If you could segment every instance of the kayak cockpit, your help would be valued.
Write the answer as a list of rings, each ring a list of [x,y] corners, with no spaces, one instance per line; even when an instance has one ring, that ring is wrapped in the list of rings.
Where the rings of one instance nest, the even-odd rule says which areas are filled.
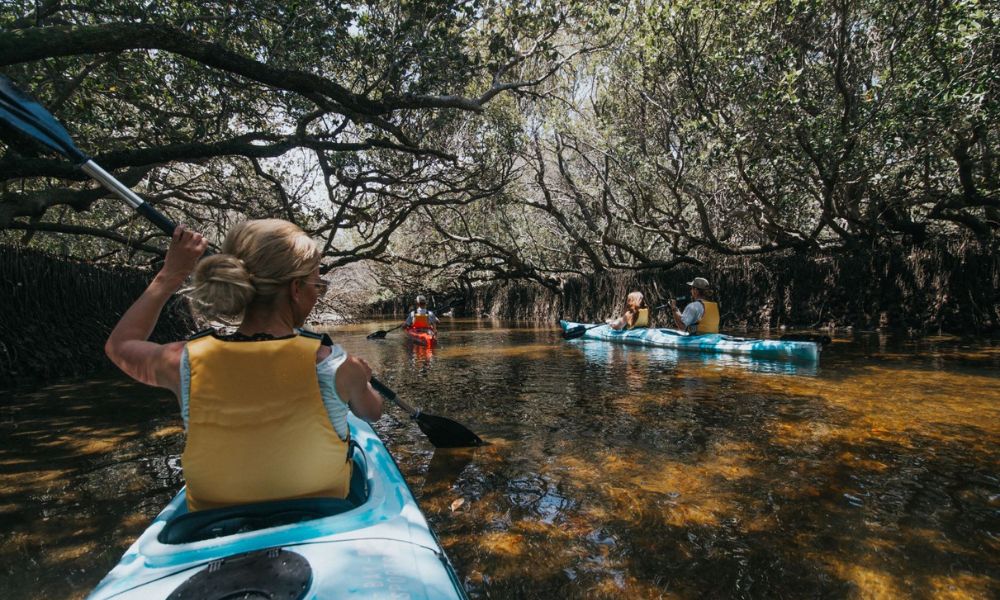
[[[415,599],[465,598],[462,587],[393,459],[370,425],[350,413],[351,437],[356,443],[351,490],[347,499],[298,499],[188,512],[185,490],[179,492],[128,550],[88,598],[92,600],[121,599],[135,600],[250,597],[242,593],[266,580],[257,597],[276,597],[275,592],[303,594],[302,598],[386,598],[404,594]],[[288,577],[290,586],[277,588],[272,583]],[[210,588],[221,592],[213,596],[204,592]]]
[[[355,457],[349,494],[346,499],[328,498],[304,498],[264,502],[191,512],[180,512],[167,521],[156,539],[163,544],[184,544],[266,529],[334,516],[357,508],[367,501],[369,493],[364,463]]]

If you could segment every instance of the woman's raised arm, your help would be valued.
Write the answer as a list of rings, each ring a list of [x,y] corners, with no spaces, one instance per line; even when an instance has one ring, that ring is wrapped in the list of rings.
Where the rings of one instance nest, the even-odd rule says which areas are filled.
[[[111,333],[105,345],[105,352],[112,362],[131,377],[141,382],[179,392],[179,363],[184,343],[156,344],[148,340],[166,302],[181,286],[192,271],[207,247],[207,242],[201,234],[186,229],[182,224],[175,229],[163,266],[143,293],[123,315]]]

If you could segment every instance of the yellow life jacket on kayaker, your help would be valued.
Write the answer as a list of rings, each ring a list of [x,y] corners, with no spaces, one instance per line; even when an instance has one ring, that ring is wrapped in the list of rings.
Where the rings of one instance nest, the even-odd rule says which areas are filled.
[[[190,368],[189,414],[187,439],[182,459],[189,511],[264,501],[310,497],[346,498],[349,490],[351,466],[348,456],[349,440],[341,440],[332,425],[322,401],[316,369],[316,353],[320,344],[316,334],[302,334],[291,338],[248,342],[228,342],[209,335],[190,340],[186,346]]]
[[[631,329],[645,327],[649,326],[649,308],[639,308],[637,316],[634,323],[626,329]]]
[[[709,301],[699,300],[704,308],[704,313],[701,319],[697,324],[697,334],[719,333],[719,328],[720,316],[719,314],[718,303]]]
[[[430,327],[428,314],[414,314],[411,327],[416,328],[422,328],[426,329]]]

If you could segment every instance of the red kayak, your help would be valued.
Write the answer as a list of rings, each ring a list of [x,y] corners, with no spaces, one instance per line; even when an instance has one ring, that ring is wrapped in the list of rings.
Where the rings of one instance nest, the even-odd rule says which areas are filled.
[[[430,347],[434,346],[436,343],[436,334],[433,329],[406,327],[404,331],[409,339],[419,345]]]

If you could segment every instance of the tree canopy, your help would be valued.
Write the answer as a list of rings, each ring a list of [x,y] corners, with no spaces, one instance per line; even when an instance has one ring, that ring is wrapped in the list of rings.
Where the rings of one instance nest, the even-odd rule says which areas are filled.
[[[973,0],[938,2],[910,0],[642,0],[600,3],[523,3],[496,1],[325,2],[320,0],[153,3],[49,0],[7,2],[0,9],[0,65],[66,124],[81,147],[170,216],[215,235],[242,217],[280,216],[298,222],[322,241],[329,268],[361,262],[396,292],[426,282],[467,285],[495,279],[527,279],[557,289],[566,276],[704,263],[721,256],[793,252],[818,253],[959,236],[995,244],[1000,214],[997,5]],[[157,250],[156,231],[126,211],[70,165],[17,136],[0,135],[0,225],[8,242],[51,244],[94,260],[140,260]]]

